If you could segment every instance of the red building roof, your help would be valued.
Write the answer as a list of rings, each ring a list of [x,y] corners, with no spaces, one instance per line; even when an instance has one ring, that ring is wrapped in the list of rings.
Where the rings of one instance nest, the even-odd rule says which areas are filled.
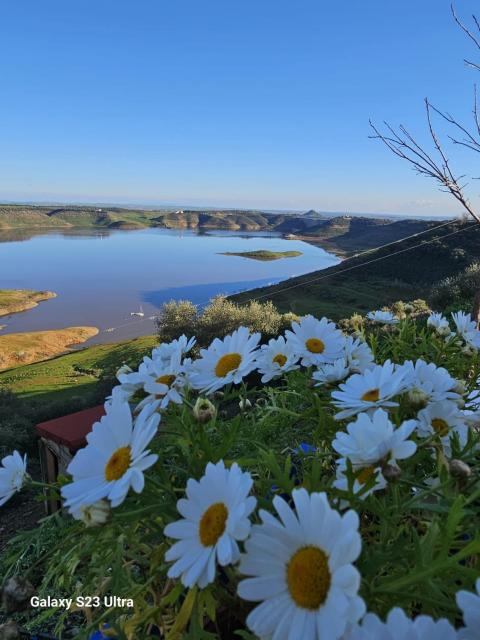
[[[105,413],[103,404],[92,408],[74,413],[36,425],[36,430],[39,435],[45,438],[64,445],[74,452],[86,445],[86,435],[91,431],[93,424],[99,420]]]

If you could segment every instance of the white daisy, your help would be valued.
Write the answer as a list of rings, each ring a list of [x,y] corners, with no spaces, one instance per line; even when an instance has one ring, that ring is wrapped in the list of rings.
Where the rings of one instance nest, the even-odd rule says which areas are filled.
[[[391,399],[404,391],[405,385],[404,379],[407,371],[397,370],[393,364],[388,360],[382,365],[376,365],[360,374],[355,374],[349,377],[345,383],[340,384],[340,389],[332,392],[333,404],[343,410],[336,414],[335,419],[339,420],[350,417],[365,411],[372,411],[379,407],[393,407],[399,404]]]
[[[465,341],[466,345],[472,349],[476,350],[480,350],[480,331],[478,331],[476,322],[472,320],[471,315],[460,311],[456,313],[452,313],[452,317],[456,327],[456,333]]]
[[[256,349],[261,337],[259,333],[251,334],[246,327],[241,327],[221,340],[216,338],[207,349],[201,349],[200,358],[192,362],[188,372],[188,380],[192,387],[204,391],[209,394],[230,383],[238,384],[247,375],[255,369],[255,362],[257,354]]]
[[[413,620],[407,617],[403,610],[399,608],[394,608],[389,612],[386,622],[382,622],[375,614],[369,613],[365,616],[360,624],[349,631],[345,636],[344,640],[457,640],[457,632],[447,619],[434,620],[429,616],[421,615]]]
[[[297,489],[292,492],[295,511],[278,495],[272,501],[280,519],[263,510],[259,511],[263,524],[254,526],[239,568],[240,572],[250,577],[238,583],[238,595],[245,600],[261,602],[248,616],[246,622],[251,631],[261,639],[280,638],[296,638],[304,640],[339,640],[349,624],[353,624],[364,614],[364,602],[358,595],[360,576],[353,564],[361,552],[361,539],[358,532],[359,518],[353,510],[342,516],[330,507],[325,493],[309,493],[304,489]]]
[[[436,434],[440,437],[444,451],[447,456],[451,456],[451,447],[450,438],[455,432],[458,436],[460,444],[463,448],[468,440],[469,427],[466,423],[464,415],[454,403],[446,401],[429,404],[425,409],[418,412],[418,421],[417,426],[418,434],[422,437],[429,437]]]
[[[360,339],[349,336],[346,339],[345,350],[345,354],[351,373],[362,373],[366,370],[374,366],[374,356],[372,351],[366,342]]]
[[[80,505],[79,507],[72,511],[72,516],[76,519],[81,521],[88,527],[98,526],[104,524],[108,519],[110,512],[110,504],[105,500],[103,499],[91,505]]]
[[[454,390],[457,388],[457,382],[444,367],[438,367],[433,363],[428,363],[419,358],[414,364],[412,361],[407,361],[402,365],[397,367],[397,371],[405,371],[405,381],[409,397],[415,404],[423,405],[444,400],[449,400],[456,401],[460,399],[461,395]]]
[[[267,345],[262,345],[258,353],[256,363],[258,370],[262,375],[261,382],[266,383],[284,373],[299,368],[297,364],[299,357],[295,352],[291,343],[286,341],[284,337],[281,336],[275,339],[270,339]]]
[[[388,484],[383,475],[381,467],[372,465],[361,468],[354,469],[355,472],[359,471],[355,478],[352,489],[354,494],[358,494],[372,478],[376,478],[374,484],[367,490],[362,492],[361,499],[364,499],[373,492],[384,489]],[[336,488],[345,491],[349,490],[348,479],[346,475],[346,459],[342,458],[337,464],[336,479],[331,485]]]
[[[0,473],[0,506],[4,505],[15,493],[20,491],[27,477],[27,455],[22,458],[18,451],[14,450],[12,454],[5,457],[1,460]]]
[[[168,343],[162,343],[152,350],[151,359],[154,360],[169,360],[174,353],[178,351],[182,356],[190,352],[196,343],[196,337],[188,338],[184,334],[178,338]]]
[[[448,320],[440,313],[432,312],[427,321],[427,326],[432,328],[441,336],[450,336],[451,332],[450,326]]]
[[[184,518],[166,526],[164,531],[165,535],[179,540],[164,554],[167,562],[174,561],[168,572],[168,577],[175,578],[181,576],[182,583],[188,587],[198,584],[202,588],[214,581],[217,561],[222,567],[237,562],[240,557],[237,541],[243,541],[248,537],[251,525],[249,517],[256,505],[256,499],[248,495],[254,483],[249,473],[243,472],[235,462],[230,469],[225,469],[224,463],[221,461],[216,464],[208,463],[205,474],[198,482],[189,478],[186,490],[187,499],[180,499],[177,503],[177,509]]]
[[[183,367],[181,361],[181,352],[178,350],[172,352],[169,358],[163,359],[157,358],[146,362],[143,372],[138,375],[142,390],[148,395],[136,407],[135,412],[141,411],[145,406],[149,405],[151,410],[165,409],[171,401],[176,404],[181,404],[183,401],[182,393],[186,382]]]
[[[382,324],[393,325],[399,323],[399,319],[393,314],[389,311],[376,310],[368,313],[367,318],[377,323]]]
[[[354,469],[377,466],[381,461],[393,463],[397,460],[407,458],[413,455],[417,448],[415,443],[408,439],[417,426],[415,419],[406,421],[396,428],[389,419],[388,413],[382,409],[377,409],[371,417],[365,413],[359,414],[355,422],[347,424],[347,432],[337,432],[332,444],[333,449],[343,457],[350,459]]]
[[[350,373],[350,368],[345,358],[339,358],[331,364],[320,365],[317,371],[313,372],[312,377],[317,383],[315,386],[321,386],[327,384],[333,384],[345,379]]]
[[[293,331],[286,331],[285,334],[294,351],[302,358],[301,363],[304,366],[313,366],[334,361],[342,356],[345,343],[345,337],[340,330],[337,329],[334,323],[330,322],[325,318],[318,320],[311,315],[307,315],[298,322],[292,322],[292,327]]]
[[[87,446],[77,452],[66,471],[73,476],[73,482],[62,487],[62,495],[71,513],[77,511],[82,506],[91,505],[104,498],[109,499],[113,508],[123,502],[130,488],[139,493],[144,489],[144,471],[155,463],[159,456],[150,453],[145,449],[156,433],[161,416],[143,411],[133,424],[130,406],[120,399],[114,400],[101,420],[93,425],[92,431],[86,436]]]
[[[456,593],[456,601],[458,606],[462,611],[463,615],[464,627],[459,629],[458,636],[459,640],[480,640],[480,578],[478,578],[475,585],[476,593],[462,590]]]

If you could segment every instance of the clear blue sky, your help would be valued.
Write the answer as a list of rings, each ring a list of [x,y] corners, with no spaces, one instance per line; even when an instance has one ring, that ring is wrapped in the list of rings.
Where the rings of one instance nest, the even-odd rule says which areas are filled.
[[[426,95],[450,112],[469,113],[475,72],[464,69],[463,58],[476,53],[452,22],[448,0],[297,0],[13,0],[0,6],[0,199],[194,204],[199,205],[443,214],[457,210],[450,199],[369,138],[368,118],[408,124],[415,133],[424,131],[422,100]],[[457,10],[466,17],[478,7],[478,0],[457,0]]]

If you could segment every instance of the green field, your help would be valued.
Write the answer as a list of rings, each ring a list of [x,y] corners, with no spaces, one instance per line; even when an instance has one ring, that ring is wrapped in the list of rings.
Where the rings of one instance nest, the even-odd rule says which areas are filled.
[[[96,345],[39,363],[14,368],[0,374],[0,388],[8,388],[28,403],[35,405],[35,413],[39,420],[45,420],[101,403],[110,392],[116,370],[125,362],[135,368],[159,340],[154,336],[146,336],[129,341],[112,344]]]

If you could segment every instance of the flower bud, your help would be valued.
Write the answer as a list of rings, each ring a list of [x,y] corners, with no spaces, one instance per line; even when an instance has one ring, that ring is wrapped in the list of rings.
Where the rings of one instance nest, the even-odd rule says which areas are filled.
[[[249,410],[252,406],[252,405],[251,401],[247,398],[241,398],[239,402],[239,407],[241,411],[245,411]]]
[[[217,411],[215,405],[207,399],[199,397],[196,402],[193,409],[193,414],[196,420],[201,423],[206,423],[215,418]]]
[[[399,479],[401,475],[401,469],[395,464],[386,463],[382,468],[382,473],[385,479],[390,482],[395,481]]]
[[[133,371],[131,368],[131,367],[124,363],[117,371],[116,374],[117,379],[118,379],[120,375],[126,375],[132,373]]]
[[[458,379],[457,379],[453,388],[452,391],[461,395],[464,395],[466,391],[466,384],[464,380]]]
[[[27,580],[21,577],[15,577],[15,576],[8,579],[4,584],[2,590],[2,605],[7,614],[24,610],[28,607],[29,601],[35,590],[31,583]]]
[[[22,637],[21,629],[20,628],[15,621],[12,620],[8,622],[0,625],[0,640],[20,640]]]
[[[428,396],[422,389],[414,388],[408,392],[408,397],[413,406],[418,408],[425,407],[428,402]]]
[[[477,351],[473,346],[469,344],[465,344],[463,348],[462,349],[462,353],[467,356],[469,357],[475,355]]]
[[[78,520],[80,520],[84,523],[86,527],[92,527],[104,524],[107,520],[110,514],[110,505],[108,501],[102,499],[91,505],[83,505],[77,510],[72,513],[73,517]]]
[[[461,460],[457,459],[452,459],[449,464],[449,470],[452,476],[461,479],[468,479],[471,475],[472,471],[469,465]]]

